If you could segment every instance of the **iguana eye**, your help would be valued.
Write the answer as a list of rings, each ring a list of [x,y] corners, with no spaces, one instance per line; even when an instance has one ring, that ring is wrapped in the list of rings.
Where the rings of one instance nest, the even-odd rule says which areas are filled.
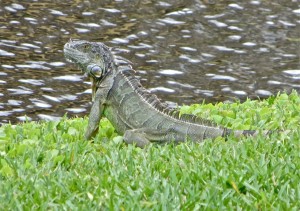
[[[85,52],[89,51],[90,47],[90,45],[86,44],[85,43],[82,47],[82,51]]]

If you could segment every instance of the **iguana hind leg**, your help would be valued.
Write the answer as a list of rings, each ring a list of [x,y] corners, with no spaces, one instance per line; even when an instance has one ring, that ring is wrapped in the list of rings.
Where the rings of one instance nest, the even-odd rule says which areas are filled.
[[[151,141],[162,142],[167,142],[166,134],[168,134],[168,131],[164,130],[165,131],[155,131],[147,129],[141,128],[139,129],[134,129],[125,131],[123,138],[126,143],[129,144],[136,144],[137,147],[143,148],[148,145],[149,145]]]

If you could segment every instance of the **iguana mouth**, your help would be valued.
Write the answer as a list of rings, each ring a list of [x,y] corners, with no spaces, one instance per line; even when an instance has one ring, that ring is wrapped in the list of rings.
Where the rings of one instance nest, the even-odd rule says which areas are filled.
[[[70,47],[69,48],[69,43],[66,43],[64,47],[64,54],[67,61],[73,63],[79,64],[79,61],[81,61],[79,57],[80,53],[79,51]]]

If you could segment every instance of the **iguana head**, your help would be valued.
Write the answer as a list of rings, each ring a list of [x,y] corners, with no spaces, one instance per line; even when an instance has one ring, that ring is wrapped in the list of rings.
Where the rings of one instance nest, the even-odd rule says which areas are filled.
[[[103,79],[107,74],[111,68],[113,61],[113,57],[109,48],[105,45],[101,43],[96,42],[92,42],[80,40],[71,40],[64,45],[64,54],[66,59],[78,65],[81,70],[91,79],[92,85],[92,102],[95,98],[95,94],[97,90],[97,83]]]
[[[108,72],[113,62],[113,58],[111,54],[110,49],[102,43],[85,41],[81,40],[71,40],[64,45],[64,54],[66,59],[78,65],[81,70],[88,76],[92,78],[95,81],[101,80]]]

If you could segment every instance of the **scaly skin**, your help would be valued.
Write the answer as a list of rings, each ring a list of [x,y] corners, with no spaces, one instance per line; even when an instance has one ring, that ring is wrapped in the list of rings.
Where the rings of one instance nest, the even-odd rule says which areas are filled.
[[[159,101],[157,97],[149,92],[141,86],[138,79],[134,77],[134,71],[131,66],[131,62],[121,57],[113,55],[111,51],[108,47],[101,43],[76,40],[77,41],[70,40],[64,47],[64,53],[66,58],[72,62],[76,63],[82,71],[92,79],[93,97],[94,102],[92,106],[87,129],[84,137],[88,140],[95,136],[99,127],[99,122],[102,116],[106,116],[113,125],[118,133],[123,135],[124,141],[129,144],[135,143],[138,147],[144,147],[151,142],[158,142],[162,143],[191,141],[200,142],[208,138],[213,139],[220,136],[225,137],[231,134],[237,137],[244,135],[257,135],[258,131],[247,130],[241,131],[233,131],[229,129],[216,126],[204,120],[199,119],[193,115],[182,115],[179,117],[178,112],[168,109],[164,104]],[[268,133],[267,131],[262,133]]]

